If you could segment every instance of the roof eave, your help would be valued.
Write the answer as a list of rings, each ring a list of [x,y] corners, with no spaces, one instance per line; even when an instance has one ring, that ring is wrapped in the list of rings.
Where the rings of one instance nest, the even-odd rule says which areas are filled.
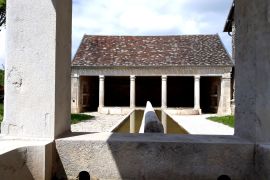
[[[226,21],[223,32],[232,32],[232,23],[234,20],[234,14],[235,6],[235,2],[233,1],[231,8]]]

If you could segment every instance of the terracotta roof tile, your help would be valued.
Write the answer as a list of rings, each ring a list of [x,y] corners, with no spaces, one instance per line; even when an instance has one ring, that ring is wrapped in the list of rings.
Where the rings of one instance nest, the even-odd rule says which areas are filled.
[[[194,35],[172,36],[95,36],[85,35],[76,54],[72,63],[73,66],[231,66],[233,65],[230,57],[224,47],[218,35]]]

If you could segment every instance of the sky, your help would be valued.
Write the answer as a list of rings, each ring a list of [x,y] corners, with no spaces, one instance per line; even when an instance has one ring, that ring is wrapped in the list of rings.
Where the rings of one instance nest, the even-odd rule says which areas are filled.
[[[232,3],[232,0],[73,0],[72,51],[72,56],[74,56],[84,34],[93,35],[173,35],[206,34],[219,34],[228,52],[231,53],[231,38],[227,33],[223,33],[224,25]],[[0,68],[5,60],[5,37],[6,31],[2,30],[0,33]]]

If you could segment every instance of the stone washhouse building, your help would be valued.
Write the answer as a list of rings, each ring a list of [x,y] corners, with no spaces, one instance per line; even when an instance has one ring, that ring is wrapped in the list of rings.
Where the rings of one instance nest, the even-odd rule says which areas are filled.
[[[235,97],[235,134],[230,136],[210,135],[192,135],[132,134],[104,132],[98,133],[77,133],[71,132],[70,120],[71,104],[71,65],[72,9],[72,0],[26,0],[22,1],[7,1],[7,29],[5,79],[5,103],[4,119],[1,125],[0,144],[0,180],[27,180],[76,179],[79,173],[87,171],[93,179],[181,179],[185,180],[194,179],[202,180],[221,179],[225,177],[235,180],[267,180],[270,176],[270,74],[270,45],[269,0],[258,0],[254,1],[240,0],[235,1],[235,83],[236,88]],[[169,75],[166,76],[169,84]],[[177,73],[176,69],[172,70]]]
[[[144,107],[147,101],[151,101],[154,107],[165,108],[172,113],[184,114],[217,113],[223,115],[231,113],[231,73],[233,65],[231,58],[225,49],[218,35],[193,35],[171,36],[95,36],[85,35],[72,62],[71,103],[71,108],[73,113],[88,111],[98,111],[102,113],[124,113],[131,109]]]

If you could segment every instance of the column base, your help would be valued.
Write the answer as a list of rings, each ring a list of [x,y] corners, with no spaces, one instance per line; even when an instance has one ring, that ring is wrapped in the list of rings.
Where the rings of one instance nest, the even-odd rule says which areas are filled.
[[[100,106],[99,108],[98,106],[98,112],[102,114],[109,114],[109,109],[108,108],[104,108],[104,106]]]
[[[202,113],[202,112],[201,108],[194,108],[194,110],[198,112],[198,115],[201,115]]]
[[[71,113],[72,113],[76,114],[81,112],[81,108],[76,108],[72,107],[71,109]]]

